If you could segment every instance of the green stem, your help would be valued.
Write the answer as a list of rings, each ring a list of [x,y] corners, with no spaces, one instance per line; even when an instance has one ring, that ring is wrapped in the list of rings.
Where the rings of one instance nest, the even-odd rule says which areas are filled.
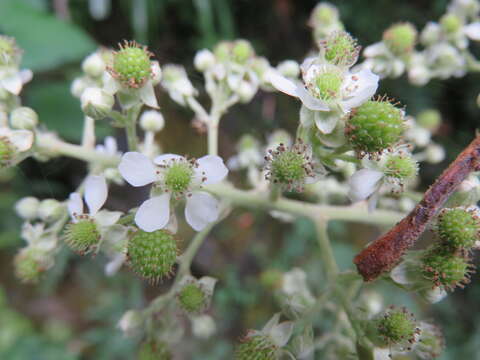
[[[322,263],[328,280],[331,284],[336,277],[339,271],[339,269],[335,259],[328,235],[327,230],[328,223],[325,219],[316,217],[318,218],[313,218],[317,233],[317,239],[320,249],[320,254],[322,259]]]
[[[140,110],[140,106],[134,106],[127,111],[126,118],[126,131],[128,147],[130,151],[136,151],[138,146],[138,141],[136,125],[137,125],[137,118]]]
[[[211,120],[208,124],[208,154],[211,155],[218,155],[218,122],[212,121]]]

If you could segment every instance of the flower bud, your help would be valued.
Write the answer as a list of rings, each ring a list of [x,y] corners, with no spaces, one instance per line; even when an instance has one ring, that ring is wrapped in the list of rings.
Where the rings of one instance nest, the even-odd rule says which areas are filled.
[[[162,71],[158,61],[152,61],[151,64],[151,69],[152,77],[151,81],[153,86],[155,86],[159,84],[162,78]]]
[[[461,29],[462,25],[462,21],[461,20],[456,14],[452,13],[447,13],[441,17],[439,22],[443,29],[447,34],[453,34],[457,32]]]
[[[0,66],[6,66],[15,65],[19,63],[21,58],[21,52],[18,48],[14,39],[8,36],[0,35]]]
[[[417,32],[415,28],[412,24],[408,23],[399,23],[392,26],[384,32],[383,36],[383,40],[387,47],[396,55],[401,56],[411,52],[414,48],[416,41],[417,36]]]
[[[207,49],[202,49],[195,54],[194,61],[194,65],[197,70],[201,72],[203,72],[207,70],[212,67],[215,63],[215,57],[211,51]]]
[[[145,131],[158,132],[160,131],[164,128],[165,122],[163,115],[158,111],[154,110],[146,110],[148,111],[144,111],[140,117],[140,124],[143,130]]]
[[[291,78],[296,78],[299,76],[300,72],[300,67],[298,63],[296,61],[292,60],[285,60],[277,65],[277,69],[281,75]]]
[[[203,290],[199,284],[191,282],[184,285],[179,291],[177,295],[177,301],[181,309],[190,314],[200,313],[204,310],[207,303],[207,294]]]
[[[255,55],[254,49],[253,48],[249,41],[241,39],[240,40],[236,40],[233,44],[232,51],[232,60],[240,64],[243,64]]]
[[[25,197],[16,202],[15,206],[15,210],[18,215],[22,218],[26,220],[32,220],[36,218],[38,214],[38,210],[40,202],[37,198],[33,197]]]
[[[44,261],[42,261],[42,256],[35,248],[31,247],[25,247],[15,256],[14,260],[15,274],[22,282],[27,283],[37,283],[41,275],[47,268],[47,267]]]
[[[429,22],[424,28],[421,33],[420,38],[421,42],[426,46],[434,44],[439,42],[442,36],[442,31],[441,26],[437,23],[433,22]]]
[[[200,315],[192,318],[192,331],[195,336],[204,339],[206,339],[210,337],[214,334],[216,330],[216,326],[214,321],[212,317],[208,315]]]
[[[10,122],[13,127],[19,129],[24,129],[31,130],[37,126],[38,122],[38,116],[36,112],[32,109],[28,107],[20,107],[13,110],[10,115]]]
[[[237,89],[235,89],[235,90],[239,97],[241,102],[244,103],[248,103],[253,98],[257,91],[257,86],[248,81],[241,81]]]
[[[123,333],[128,336],[134,335],[136,332],[141,330],[141,326],[143,322],[143,318],[141,312],[136,310],[130,310],[125,312],[118,323],[118,328],[120,328]]]
[[[108,69],[111,75],[121,83],[124,87],[131,88],[141,88],[152,76],[151,61],[150,59],[152,55],[145,46],[141,46],[135,42],[130,42],[126,41],[120,46],[120,50],[114,53],[113,58],[113,66]]]
[[[477,214],[474,210],[470,210],[460,207],[457,208],[443,209],[437,217],[436,231],[441,240],[441,244],[454,252],[458,249],[471,249],[480,238],[480,220]]]
[[[371,100],[364,103],[357,108],[353,110],[345,129],[346,134],[354,148],[361,153],[377,153],[394,145],[399,142],[404,131],[405,127],[403,112],[388,101],[376,100]]]
[[[94,249],[98,244],[100,242],[101,236],[98,226],[95,221],[86,215],[79,215],[76,222],[72,222],[67,225],[65,232],[65,241],[72,250],[82,255],[87,253]]]
[[[86,77],[80,77],[74,79],[70,87],[70,91],[73,96],[79,98],[80,98],[83,93],[87,88],[96,86],[96,84]]]
[[[442,162],[445,158],[445,152],[444,148],[440,145],[436,144],[430,144],[426,147],[425,151],[426,161],[432,164],[436,164]]]
[[[91,54],[84,59],[82,63],[82,69],[88,76],[96,78],[100,77],[106,69],[106,65],[101,55],[97,52]]]
[[[53,222],[59,219],[63,214],[65,210],[64,205],[58,201],[54,199],[46,199],[41,201],[38,210],[38,217],[46,222]]]
[[[177,258],[177,244],[176,240],[172,234],[165,230],[159,230],[151,232],[147,232],[139,229],[131,238],[128,243],[127,251],[128,263],[133,271],[150,282],[155,283],[162,278],[169,277],[173,271],[173,267]]]
[[[346,66],[348,67],[354,64],[357,60],[360,48],[357,46],[357,42],[346,32],[341,31],[337,32],[333,32],[324,40],[319,43],[320,47],[326,61],[332,64],[340,66]]]
[[[83,112],[88,116],[94,119],[99,120],[107,117],[111,110],[114,104],[114,97],[101,89],[93,87],[88,87],[90,88],[85,89],[81,96],[81,104]]]
[[[422,127],[430,131],[431,132],[436,132],[440,126],[442,121],[440,112],[434,109],[429,109],[421,112],[417,117],[417,123]]]

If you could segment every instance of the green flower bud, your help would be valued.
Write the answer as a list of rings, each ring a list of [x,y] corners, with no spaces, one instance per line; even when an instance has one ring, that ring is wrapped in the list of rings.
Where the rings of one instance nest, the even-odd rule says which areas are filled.
[[[112,76],[114,77],[126,87],[133,88],[140,88],[152,77],[151,62],[150,58],[154,55],[149,52],[145,46],[141,46],[135,42],[131,42],[125,41],[123,45],[120,45],[120,50],[114,53],[113,62],[113,66],[109,70]]]
[[[444,15],[443,15],[440,20],[440,24],[446,33],[452,34],[458,32],[462,26],[462,22],[460,18],[457,15],[453,13],[448,13]]]
[[[238,360],[274,360],[277,358],[276,355],[278,348],[273,342],[271,338],[267,335],[255,332],[250,332],[241,340],[241,344],[237,346],[235,353],[235,359]]]
[[[311,17],[309,22],[310,26],[314,27],[321,26],[326,26],[331,25],[339,21],[339,17],[338,10],[332,5],[328,3],[324,2],[319,2],[316,6],[312,12]]]
[[[399,183],[403,184],[407,181],[413,179],[417,175],[418,171],[418,165],[417,161],[413,159],[411,155],[403,153],[399,153],[397,154],[391,154],[387,155],[384,172],[386,176],[393,179]]]
[[[27,283],[37,283],[42,273],[46,270],[46,266],[39,256],[38,251],[31,247],[27,247],[23,249],[15,256],[14,261],[15,274],[22,282]]]
[[[473,266],[470,264],[469,259],[449,253],[445,247],[433,246],[426,250],[421,259],[423,265],[422,272],[423,276],[430,281],[431,281],[434,286],[441,286],[452,291],[457,286],[463,288],[464,284],[470,282],[470,275]]]
[[[46,222],[53,222],[57,220],[64,214],[65,210],[65,206],[57,200],[53,199],[46,199],[42,200],[38,208],[38,217]]]
[[[283,76],[292,78],[296,78],[299,76],[300,72],[300,66],[296,61],[292,60],[285,60],[277,65],[277,69]]]
[[[159,230],[152,232],[147,232],[139,230],[133,234],[129,241],[127,249],[128,262],[133,271],[150,282],[155,284],[160,278],[169,277],[172,272],[177,256],[177,244],[176,240],[172,234],[165,230]]]
[[[106,69],[106,64],[101,53],[100,52],[96,52],[91,54],[84,59],[82,63],[82,69],[87,75],[95,78],[101,76]],[[106,51],[103,53],[107,53]]]
[[[10,115],[10,122],[13,127],[19,129],[24,129],[31,130],[37,126],[38,122],[38,116],[36,112],[32,109],[28,107],[20,107],[13,110]]]
[[[186,283],[180,290],[177,295],[177,300],[180,307],[183,310],[187,313],[194,314],[202,312],[202,311],[207,303],[207,296],[199,284],[193,283]]]
[[[140,124],[143,130],[145,131],[158,132],[160,131],[164,128],[165,122],[163,115],[158,111],[154,110],[146,110],[148,111],[144,111],[140,117]]]
[[[320,46],[323,52],[325,59],[330,63],[340,66],[350,66],[354,64],[357,60],[360,48],[357,45],[356,40],[351,37],[347,32],[342,31],[331,33],[325,40],[320,42]]]
[[[311,152],[310,147],[299,140],[299,142],[288,148],[282,143],[274,150],[269,150],[268,155],[264,158],[267,162],[266,171],[266,179],[270,181],[274,184],[280,185],[282,189],[289,191],[295,190],[300,192],[303,191],[303,187],[306,183],[315,178],[314,165],[311,159]]]
[[[83,255],[84,254],[90,251],[98,245],[101,237],[98,227],[94,220],[87,215],[77,215],[76,222],[72,222],[67,225],[65,232],[65,241],[69,246],[73,250]]]
[[[345,128],[346,135],[354,148],[361,154],[370,153],[368,154],[378,153],[394,145],[400,140],[405,128],[403,112],[388,101],[380,100],[371,100],[366,102],[353,110]]]
[[[246,40],[241,39],[234,42],[233,46],[232,51],[233,60],[238,63],[243,64],[252,57],[254,56],[254,51],[252,45]]]
[[[418,125],[432,132],[433,132],[437,131],[440,126],[442,121],[440,112],[434,109],[429,109],[421,112],[417,117],[417,121]]]
[[[21,53],[20,49],[16,46],[16,42],[13,38],[6,36],[0,35],[0,66],[5,66],[14,65],[19,63],[21,58]]]
[[[230,57],[231,47],[231,43],[226,41],[222,41],[216,45],[213,52],[218,61],[228,61]]]
[[[450,209],[443,209],[441,213],[438,216],[436,227],[436,231],[440,237],[442,246],[445,246],[453,251],[457,249],[470,249],[475,245],[476,241],[480,240],[480,220],[474,211],[461,208],[454,208]]]
[[[81,96],[81,103],[82,111],[88,116],[94,119],[99,120],[103,119],[109,115],[111,111],[115,101],[113,95],[110,94],[99,88],[93,87],[89,87],[84,90]]]
[[[36,218],[38,214],[38,210],[40,203],[40,202],[37,198],[33,197],[25,197],[21,199],[15,204],[15,210],[18,215],[22,218],[26,220],[32,220]]]
[[[408,347],[416,341],[416,335],[420,335],[420,330],[416,321],[412,314],[405,308],[398,308],[391,306],[381,317],[376,320],[377,334],[378,332],[380,342],[376,342],[384,346],[398,345],[407,347],[406,351],[411,349]]]
[[[138,360],[169,360],[173,359],[172,355],[166,344],[160,342],[148,341],[144,341],[140,346],[139,351],[137,357]]]
[[[399,56],[404,55],[412,51],[415,45],[417,36],[417,32],[415,28],[412,24],[408,23],[399,23],[392,26],[384,32],[383,36],[383,40],[385,44],[394,54]]]

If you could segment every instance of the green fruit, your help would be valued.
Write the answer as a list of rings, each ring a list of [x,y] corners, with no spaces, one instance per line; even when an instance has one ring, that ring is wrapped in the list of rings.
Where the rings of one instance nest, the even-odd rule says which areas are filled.
[[[134,42],[126,42],[120,46],[120,50],[115,53],[113,57],[113,66],[111,71],[113,76],[117,78],[122,84],[128,87],[137,88],[142,86],[151,76],[151,60],[150,62],[151,53],[144,47],[142,47]]]
[[[379,319],[377,321],[378,334],[383,338],[385,344],[397,344],[407,342],[412,342],[415,340],[415,336],[418,332],[418,328],[415,320],[412,314],[407,311],[406,308],[399,308],[399,309],[392,307]]]
[[[241,345],[238,345],[235,353],[235,360],[274,360],[277,358],[276,355],[277,347],[272,341],[269,336],[261,334],[252,334],[246,336],[242,341]]]
[[[182,287],[182,288],[178,294],[178,302],[181,308],[188,313],[197,313],[201,312],[204,308],[206,303],[206,295],[199,285],[193,283],[189,283]]]
[[[480,220],[474,212],[461,208],[453,208],[451,209],[445,209],[440,213],[438,217],[436,230],[441,240],[441,243],[454,251],[456,249],[471,249],[479,239],[480,231]]]
[[[65,232],[65,241],[69,246],[73,250],[82,254],[88,252],[99,243],[101,236],[97,225],[94,220],[85,216],[79,216],[77,222],[72,222],[67,225]]]

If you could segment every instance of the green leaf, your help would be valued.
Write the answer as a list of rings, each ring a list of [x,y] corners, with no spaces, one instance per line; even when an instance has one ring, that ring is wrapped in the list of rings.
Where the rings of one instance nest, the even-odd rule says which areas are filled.
[[[24,1],[16,0],[2,0],[0,3],[0,31],[15,38],[18,44],[24,51],[23,66],[31,69],[35,71],[45,71],[66,63],[79,60],[96,49],[96,45],[84,31],[73,24],[62,21],[32,5]]]

